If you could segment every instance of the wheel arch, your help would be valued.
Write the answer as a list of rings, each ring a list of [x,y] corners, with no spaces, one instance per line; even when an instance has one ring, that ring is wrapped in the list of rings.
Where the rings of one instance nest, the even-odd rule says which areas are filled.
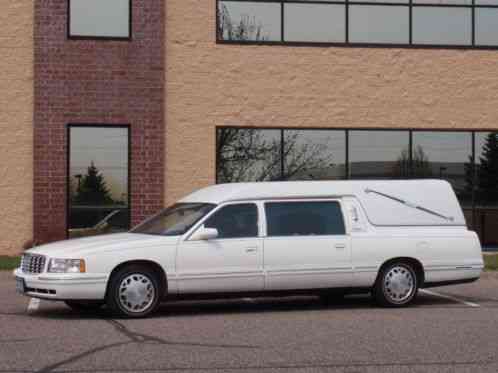
[[[128,266],[135,265],[139,266],[143,266],[152,269],[158,276],[160,281],[161,289],[161,298],[165,297],[168,290],[168,286],[167,275],[162,266],[155,261],[142,259],[136,260],[131,260],[123,262],[114,267],[110,274],[108,281],[107,281],[105,297],[107,297],[107,295],[111,281],[110,281],[112,277],[122,269]]]
[[[377,282],[383,270],[388,266],[394,263],[403,263],[410,264],[416,272],[418,280],[418,288],[423,287],[425,280],[425,271],[422,263],[418,259],[411,257],[396,257],[387,260],[380,266],[377,275],[375,283]]]

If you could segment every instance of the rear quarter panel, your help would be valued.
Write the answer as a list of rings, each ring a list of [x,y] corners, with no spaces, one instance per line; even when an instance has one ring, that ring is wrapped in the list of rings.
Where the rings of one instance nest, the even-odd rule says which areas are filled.
[[[371,229],[366,233],[352,233],[352,262],[355,269],[354,286],[373,286],[381,265],[394,258],[408,257],[418,260],[424,268],[425,282],[434,282],[458,280],[479,277],[483,263],[480,243],[476,234],[463,227],[432,227],[422,228],[398,227],[392,228]]]

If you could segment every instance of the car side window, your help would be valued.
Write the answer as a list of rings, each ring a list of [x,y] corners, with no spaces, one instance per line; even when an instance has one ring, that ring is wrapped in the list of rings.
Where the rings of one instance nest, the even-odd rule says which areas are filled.
[[[250,203],[246,204],[235,204],[226,206],[215,212],[212,216],[208,218],[204,224],[205,228],[214,228],[218,230],[218,238],[235,238],[258,237],[258,216],[257,205]]]
[[[311,201],[309,202],[277,202],[265,203],[265,208],[267,224],[267,236],[297,236],[320,235],[345,235],[345,226],[340,204],[335,201]]]

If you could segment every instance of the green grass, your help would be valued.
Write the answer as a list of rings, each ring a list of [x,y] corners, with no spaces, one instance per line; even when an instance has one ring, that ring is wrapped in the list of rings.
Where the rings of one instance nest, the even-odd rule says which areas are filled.
[[[20,263],[20,257],[2,256],[0,256],[0,271],[5,270],[12,270],[18,267]]]
[[[484,260],[485,264],[485,269],[488,270],[498,271],[498,254],[495,254],[491,255],[483,255]]]

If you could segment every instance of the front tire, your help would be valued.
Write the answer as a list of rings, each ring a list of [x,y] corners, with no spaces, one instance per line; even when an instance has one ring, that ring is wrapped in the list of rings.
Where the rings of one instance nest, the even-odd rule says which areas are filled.
[[[406,306],[413,302],[418,292],[418,279],[417,274],[413,267],[409,264],[404,262],[396,262],[390,264],[383,268],[379,274],[378,278],[374,287],[374,296],[378,304],[387,307],[401,307]]]
[[[161,294],[161,287],[158,277],[154,271],[144,266],[132,265],[123,268],[111,277],[106,299],[106,303],[113,313],[117,315],[132,318],[139,318],[148,316],[155,311],[160,302]]]

